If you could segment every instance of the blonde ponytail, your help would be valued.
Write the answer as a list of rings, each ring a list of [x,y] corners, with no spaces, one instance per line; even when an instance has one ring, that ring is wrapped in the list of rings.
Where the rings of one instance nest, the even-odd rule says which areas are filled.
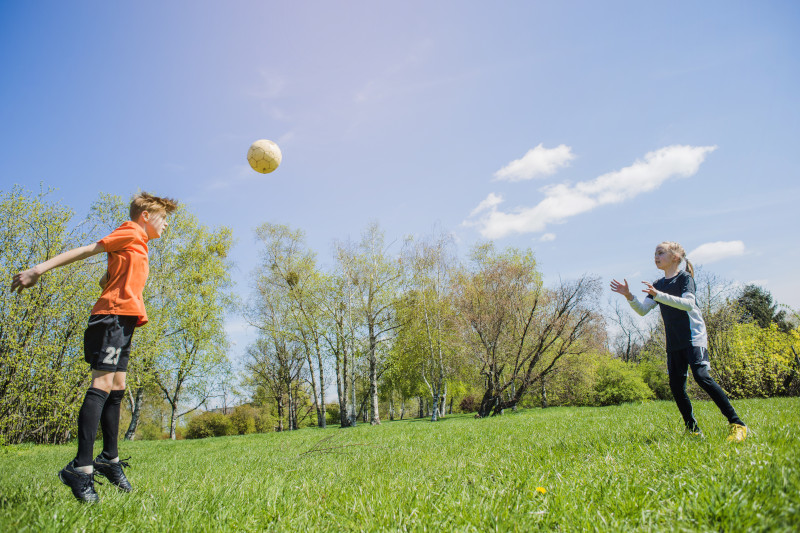
[[[694,267],[688,259],[685,250],[679,243],[671,241],[663,241],[660,245],[667,249],[667,250],[681,258],[686,264],[686,270],[690,276],[694,277]]]
[[[694,278],[694,268],[690,261],[686,258],[685,253],[683,257],[686,263],[686,270],[692,278],[693,276]]]

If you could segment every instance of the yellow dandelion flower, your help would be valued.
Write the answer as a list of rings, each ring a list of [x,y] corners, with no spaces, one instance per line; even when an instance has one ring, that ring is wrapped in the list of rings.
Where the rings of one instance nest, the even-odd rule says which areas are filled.
[[[536,487],[536,491],[542,494],[546,494],[547,490],[543,487]]]

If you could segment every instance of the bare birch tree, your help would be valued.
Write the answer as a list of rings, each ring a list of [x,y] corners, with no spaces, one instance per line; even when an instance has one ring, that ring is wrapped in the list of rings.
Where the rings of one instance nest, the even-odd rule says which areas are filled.
[[[258,227],[255,234],[263,246],[262,251],[261,282],[271,284],[278,290],[278,294],[287,299],[289,312],[294,324],[291,333],[302,348],[308,368],[308,375],[312,393],[312,402],[317,415],[317,425],[324,428],[326,424],[325,401],[325,369],[327,365],[323,334],[322,300],[323,280],[316,267],[314,254],[306,247],[304,232],[300,230],[293,230],[287,226],[265,223]]]
[[[390,333],[396,329],[396,322],[392,313],[393,302],[397,295],[400,272],[398,265],[387,254],[384,239],[384,234],[377,223],[371,223],[363,234],[356,253],[352,247],[340,247],[339,260],[349,278],[351,285],[357,289],[355,293],[364,322],[366,337],[366,352],[368,367],[370,408],[371,413],[370,424],[380,424],[378,385],[380,370],[379,345],[387,340]]]

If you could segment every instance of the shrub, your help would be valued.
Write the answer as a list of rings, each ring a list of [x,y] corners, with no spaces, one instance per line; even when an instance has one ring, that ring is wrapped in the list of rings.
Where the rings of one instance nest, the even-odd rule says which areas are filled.
[[[340,407],[338,403],[330,403],[326,405],[326,424],[340,424]]]
[[[479,405],[480,407],[480,402],[475,396],[470,394],[464,397],[459,404],[460,409],[462,413],[469,413],[478,411]]]
[[[240,435],[255,433],[256,431],[256,419],[258,415],[258,410],[250,405],[241,405],[234,408],[233,412],[228,416],[232,427],[233,433]]]
[[[137,432],[141,440],[158,440],[161,438],[162,430],[161,425],[151,422],[147,422],[139,426]]]
[[[639,401],[652,398],[654,395],[652,391],[643,380],[637,369],[633,364],[629,364],[617,359],[607,359],[601,362],[597,372],[598,379],[594,386],[598,405],[614,405],[627,402]]]
[[[269,406],[263,406],[257,410],[257,413],[255,423],[256,432],[261,433],[265,433],[274,431],[275,421]]]
[[[649,359],[644,359],[639,364],[639,369],[642,379],[653,392],[656,399],[663,400],[671,400],[673,399],[669,383],[669,378],[665,360]]]
[[[221,436],[234,434],[233,426],[229,418],[221,413],[211,412],[205,412],[191,419],[188,425],[185,435],[186,438],[191,439],[203,438],[215,436]]]
[[[735,324],[728,330],[719,334],[716,350],[711,352],[712,374],[732,398],[769,397],[787,393],[785,386],[795,365],[792,346],[800,346],[800,329],[791,330],[787,333],[781,331],[774,323],[765,328],[761,328],[755,323]]]

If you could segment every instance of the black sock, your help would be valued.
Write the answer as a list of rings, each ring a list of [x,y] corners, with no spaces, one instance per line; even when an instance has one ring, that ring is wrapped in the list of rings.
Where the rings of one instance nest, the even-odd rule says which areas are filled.
[[[90,466],[93,462],[93,447],[103,407],[109,394],[100,389],[94,388],[89,388],[87,392],[78,417],[78,453],[74,463],[75,467]]]
[[[109,394],[102,411],[100,420],[103,434],[103,454],[106,459],[112,459],[118,457],[118,438],[120,414],[121,403],[125,393],[125,390],[112,390]]]

